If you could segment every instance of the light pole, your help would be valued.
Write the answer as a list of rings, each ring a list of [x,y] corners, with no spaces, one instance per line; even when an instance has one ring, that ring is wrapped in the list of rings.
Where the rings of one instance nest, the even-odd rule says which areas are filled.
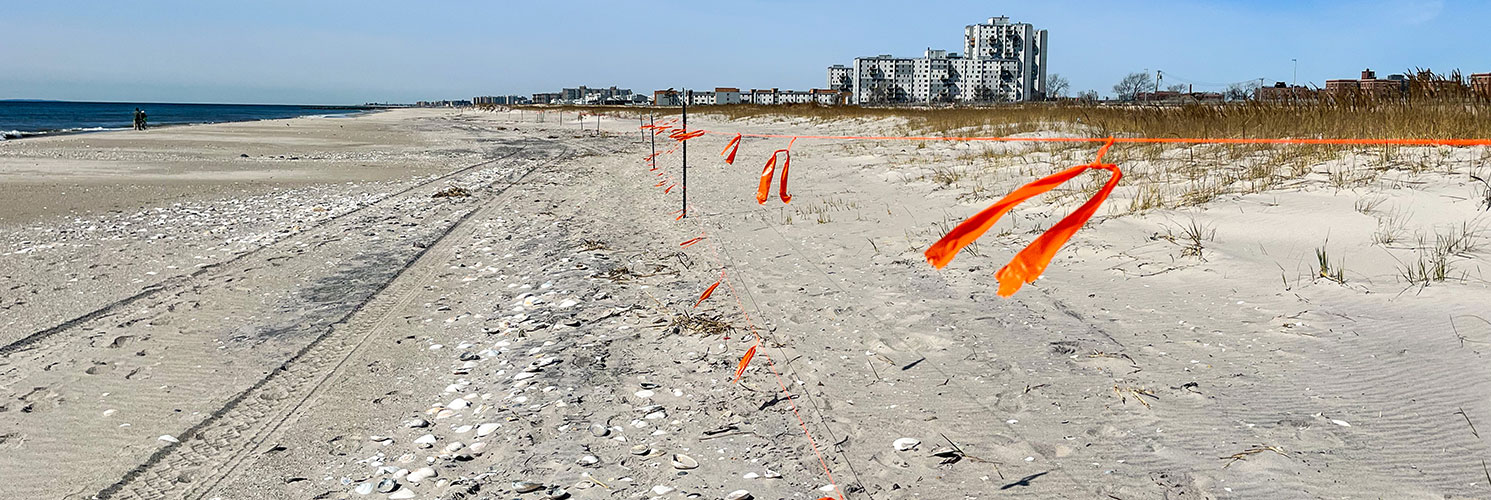
[[[1291,82],[1291,86],[1297,86],[1297,76],[1298,62],[1296,57],[1290,60],[1293,62],[1294,68],[1293,81]]]

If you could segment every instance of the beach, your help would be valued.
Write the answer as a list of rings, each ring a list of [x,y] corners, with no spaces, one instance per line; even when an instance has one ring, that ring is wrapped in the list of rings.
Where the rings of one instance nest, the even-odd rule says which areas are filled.
[[[956,223],[1037,176],[1090,161],[1098,145],[1051,149],[1015,144],[800,140],[792,146],[791,204],[754,199],[762,162],[788,139],[745,138],[734,166],[717,154],[734,134],[896,136],[904,122],[690,116],[690,128],[722,132],[690,140],[688,218],[680,219],[679,156],[663,154],[649,171],[650,140],[628,109],[597,119],[535,122],[533,113],[397,109],[375,113],[57,136],[0,142],[0,475],[0,496],[19,498],[996,498],[1487,498],[1491,492],[1482,422],[1491,422],[1487,268],[1484,199],[1470,173],[1484,176],[1485,148],[1405,148],[1394,158],[1357,152],[1305,162],[1267,183],[1228,183],[1205,198],[1155,207],[1144,200],[1196,151],[1115,149],[1113,158],[1131,177],[1035,282],[1007,300],[996,295],[995,271],[1107,179],[1095,175],[1020,209],[940,271],[921,253]],[[735,382],[742,355],[756,354]]]

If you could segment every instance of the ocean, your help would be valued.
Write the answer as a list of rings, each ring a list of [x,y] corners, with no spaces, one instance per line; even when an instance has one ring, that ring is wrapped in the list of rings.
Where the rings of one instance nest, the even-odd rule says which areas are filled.
[[[289,118],[312,115],[339,115],[367,111],[357,107],[282,105],[196,104],[73,102],[63,101],[0,101],[0,139],[12,139],[36,135],[124,129],[132,128],[134,108],[139,108],[147,114],[147,124],[151,126],[245,121]]]

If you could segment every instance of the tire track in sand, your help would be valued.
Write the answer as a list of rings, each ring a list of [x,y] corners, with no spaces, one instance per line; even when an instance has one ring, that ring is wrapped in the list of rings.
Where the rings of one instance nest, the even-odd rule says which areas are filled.
[[[343,364],[415,297],[438,272],[438,264],[448,258],[451,251],[450,234],[472,231],[466,223],[475,216],[499,208],[493,201],[539,169],[568,157],[566,152],[531,167],[497,191],[487,196],[482,207],[468,211],[378,292],[273,372],[232,399],[215,413],[179,437],[181,442],[162,448],[116,483],[97,493],[98,498],[152,499],[157,498],[191,498],[205,494],[231,473],[251,452],[318,392],[325,382],[341,371]]]

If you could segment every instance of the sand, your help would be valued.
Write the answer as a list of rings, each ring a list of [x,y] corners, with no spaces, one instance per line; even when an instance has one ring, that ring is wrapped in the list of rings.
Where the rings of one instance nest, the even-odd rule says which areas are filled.
[[[933,270],[919,253],[947,227],[1036,173],[1067,166],[1037,150],[988,166],[969,160],[979,145],[800,142],[793,148],[792,205],[752,197],[763,155],[786,141],[747,138],[734,167],[714,155],[729,137],[707,136],[692,144],[688,220],[674,221],[680,191],[664,194],[641,160],[647,150],[633,118],[605,118],[601,134],[566,123],[518,122],[518,114],[402,111],[339,119],[315,118],[0,142],[0,187],[37,197],[4,206],[0,336],[0,493],[22,498],[361,498],[533,498],[663,498],[720,498],[741,489],[758,498],[1130,498],[1483,498],[1491,495],[1478,425],[1491,414],[1484,352],[1491,340],[1484,250],[1471,245],[1450,255],[1451,279],[1414,285],[1400,277],[1402,264],[1460,224],[1477,231],[1485,212],[1468,176],[1485,152],[1459,150],[1427,170],[1355,157],[1323,160],[1281,182],[1180,208],[1128,211],[1144,176],[1137,176],[1060,254],[1042,279],[1008,300],[995,297],[994,270],[1081,197],[1021,209],[943,271]],[[853,134],[892,131],[891,122],[690,119],[697,128],[734,131]],[[748,323],[766,339],[739,385],[731,383],[736,363],[752,341]],[[680,315],[719,319],[737,328],[724,336],[679,326]],[[1345,282],[1319,276],[1315,251],[1324,246]],[[1386,171],[1374,181],[1343,186],[1338,172]],[[1192,222],[1206,231],[1198,256],[1182,235]],[[1165,168],[1164,156],[1120,163],[1133,171]],[[430,198],[451,184],[473,190],[471,198]],[[39,208],[38,201],[81,189],[90,194]],[[723,275],[727,283],[695,310],[699,294]],[[658,162],[677,177],[677,157]]]

